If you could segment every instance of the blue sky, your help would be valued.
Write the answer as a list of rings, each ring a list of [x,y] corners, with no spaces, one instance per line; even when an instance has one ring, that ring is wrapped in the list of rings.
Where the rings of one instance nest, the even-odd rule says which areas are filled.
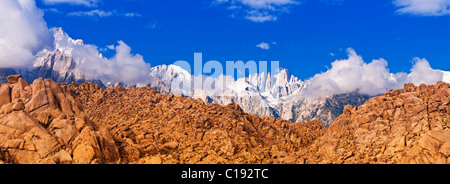
[[[117,40],[122,40],[131,47],[133,53],[143,55],[145,60],[153,66],[172,63],[178,60],[193,62],[194,52],[202,52],[204,61],[217,60],[224,63],[229,60],[280,61],[280,67],[286,68],[293,74],[303,80],[312,77],[316,74],[327,70],[335,60],[347,58],[347,48],[352,48],[368,62],[374,59],[384,58],[388,61],[390,72],[409,72],[412,66],[414,57],[426,58],[433,68],[450,71],[450,51],[450,18],[449,1],[445,0],[432,6],[425,0],[188,0],[167,0],[163,1],[149,0],[37,0],[37,6],[45,11],[44,18],[49,27],[61,27],[72,37],[103,48],[109,45],[117,45]],[[112,51],[104,51],[105,56],[112,56]]]

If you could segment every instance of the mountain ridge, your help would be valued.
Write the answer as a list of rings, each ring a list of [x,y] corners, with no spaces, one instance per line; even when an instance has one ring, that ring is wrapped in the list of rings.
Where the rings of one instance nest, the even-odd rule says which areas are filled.
[[[149,86],[164,94],[174,94],[188,96],[201,99],[208,103],[214,103],[225,105],[233,102],[237,103],[247,112],[264,116],[274,116],[293,121],[303,122],[312,120],[316,118],[327,126],[339,115],[339,111],[329,110],[331,107],[327,106],[326,102],[334,99],[331,97],[323,98],[316,101],[312,99],[306,101],[314,104],[290,103],[286,102],[280,103],[284,98],[292,97],[300,93],[306,88],[308,84],[289,73],[287,69],[280,70],[278,74],[274,75],[271,73],[252,74],[247,77],[242,78],[232,81],[239,85],[227,85],[222,96],[215,96],[215,94],[192,85],[190,92],[181,88],[173,87],[173,83],[180,82],[193,83],[196,78],[180,67],[175,65],[161,65],[152,67],[148,76],[148,82],[131,85],[115,81],[103,81],[99,79],[86,79],[81,67],[83,63],[88,62],[85,59],[73,56],[77,53],[76,48],[85,46],[83,41],[79,39],[73,39],[61,28],[52,28],[55,40],[55,49],[52,51],[46,49],[40,52],[31,70],[25,70],[3,69],[4,73],[3,78],[16,73],[20,73],[26,81],[31,82],[41,77],[53,79],[55,82],[77,83],[91,82],[97,84],[102,88],[113,87],[120,85],[126,88],[135,87],[139,88]],[[309,114],[305,115],[299,115],[299,109],[306,109],[302,106],[314,106],[316,112],[323,112],[318,110],[319,108],[326,109],[323,114],[313,115]],[[104,58],[102,54],[98,52],[95,57]],[[360,103],[350,103],[353,105],[360,105]],[[356,96],[354,97],[360,99],[366,99]],[[292,112],[285,111],[290,108]],[[343,110],[343,106],[337,108]],[[300,116],[304,118],[296,118]]]
[[[247,77],[236,79],[232,78],[233,85],[226,83],[223,93],[218,94],[194,84],[195,80],[203,83],[205,76],[194,76],[177,65],[160,65],[149,68],[146,82],[131,84],[113,80],[109,77],[98,74],[87,76],[85,71],[90,58],[97,59],[101,62],[108,62],[106,58],[94,47],[90,45],[85,45],[81,39],[73,39],[60,28],[53,28],[52,30],[55,41],[53,52],[46,49],[40,52],[31,70],[21,69],[23,70],[2,69],[0,78],[4,81],[7,75],[20,73],[26,81],[31,82],[40,77],[53,79],[57,82],[78,83],[91,82],[97,84],[102,88],[113,87],[120,85],[126,88],[134,87],[139,88],[149,86],[164,94],[170,94],[188,96],[201,99],[205,102],[226,105],[230,103],[237,103],[246,112],[263,116],[274,116],[291,121],[302,122],[317,119],[328,127],[342,112],[345,105],[360,106],[372,96],[362,94],[357,91],[346,91],[340,94],[324,96],[316,96],[310,86],[318,87],[310,80],[303,81],[294,76],[286,69],[281,69],[277,74],[267,73],[259,73],[251,74]],[[223,83],[222,79],[231,79],[225,76],[214,79],[214,83],[219,84]],[[443,80],[450,80],[450,72],[438,71],[443,73]],[[85,50],[93,55],[85,58],[79,54]],[[177,86],[178,83],[191,84],[190,88]],[[86,70],[92,73],[92,68]]]

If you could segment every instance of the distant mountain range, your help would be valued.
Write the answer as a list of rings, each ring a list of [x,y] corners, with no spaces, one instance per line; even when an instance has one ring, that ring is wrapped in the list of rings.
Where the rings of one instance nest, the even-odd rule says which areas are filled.
[[[84,74],[81,65],[89,60],[73,57],[73,52],[75,47],[79,47],[84,45],[83,41],[70,38],[61,28],[54,28],[53,30],[55,41],[55,49],[51,51],[47,50],[41,51],[32,68],[27,70],[0,69],[0,81],[5,82],[8,75],[20,73],[26,81],[30,82],[38,78],[50,78],[57,82],[62,82],[69,83],[74,82],[78,83],[91,82],[99,85],[101,88],[112,87],[119,85],[126,87],[140,87],[149,86],[157,90],[163,94],[171,94],[189,96],[200,99],[208,103],[216,103],[222,105],[226,105],[233,102],[238,104],[245,112],[262,116],[273,116],[294,122],[303,122],[317,119],[328,127],[343,112],[345,105],[359,106],[368,100],[371,96],[354,92],[323,97],[313,97],[306,92],[309,86],[311,86],[311,81],[302,81],[289,73],[288,69],[283,69],[278,73],[274,75],[270,73],[253,74],[248,77],[237,79],[232,86],[226,86],[223,95],[217,95],[209,91],[194,87],[192,91],[183,91],[183,89],[174,88],[172,84],[175,82],[193,80],[195,77],[185,70],[178,66],[174,65],[163,65],[152,67],[149,74],[147,82],[139,83],[135,85],[129,85],[115,81],[108,81],[97,79],[87,79]],[[95,57],[104,58],[104,56],[100,53]],[[450,78],[450,74],[446,73],[445,77]]]

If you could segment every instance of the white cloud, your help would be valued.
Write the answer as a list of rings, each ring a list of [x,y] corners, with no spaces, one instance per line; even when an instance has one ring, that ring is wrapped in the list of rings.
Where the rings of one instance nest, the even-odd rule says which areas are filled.
[[[298,2],[293,0],[236,0],[238,1],[245,5],[246,5],[254,9],[274,9],[277,7],[285,6],[287,5],[298,4]]]
[[[150,64],[146,63],[142,55],[130,53],[132,48],[122,41],[118,41],[118,45],[109,45],[105,48],[98,48],[97,46],[89,44],[80,44],[80,41],[75,41],[66,34],[65,33],[61,33],[55,37],[55,48],[72,57],[74,61],[78,66],[78,72],[84,76],[88,80],[96,80],[98,79],[105,83],[112,82],[121,82],[131,85],[141,83],[149,83]],[[106,49],[114,50],[117,53],[110,59],[100,56],[99,50],[104,50]]]
[[[61,11],[55,8],[47,8],[49,9],[44,9],[44,12],[47,13],[47,12],[54,13],[58,13],[56,14],[63,13]]]
[[[251,21],[261,23],[269,21],[275,21],[279,18],[276,17],[278,16],[272,15],[268,12],[262,12],[254,10],[250,11],[249,11],[245,18]]]
[[[438,16],[449,15],[450,13],[450,0],[394,0],[393,3],[395,6],[401,8],[397,10],[397,13],[404,14],[408,14],[424,16]]]
[[[259,44],[255,46],[264,50],[269,50],[270,49],[270,45],[269,44],[265,42],[262,42]]]
[[[113,12],[109,11],[98,10],[96,9],[97,10],[85,11],[81,11],[68,13],[68,16],[79,16],[96,17],[101,17],[99,18],[105,17],[109,17],[113,15]]]
[[[442,81],[444,76],[443,72],[432,69],[429,63],[426,59],[414,58],[415,63],[409,75],[408,82],[412,83],[416,85],[425,84],[432,84],[438,81]]]
[[[85,11],[80,11],[68,13],[67,15],[70,16],[87,17],[102,18],[114,16],[131,17],[140,17],[142,16],[138,13],[129,12],[127,13],[120,13],[116,11],[107,11],[96,9],[95,10]]]
[[[348,59],[338,60],[332,63],[332,68],[324,73],[318,74],[308,80],[310,86],[305,94],[321,97],[330,95],[347,93],[357,91],[363,94],[372,95],[378,95],[388,91],[391,89],[397,89],[402,88],[405,83],[412,83],[416,85],[419,85],[423,83],[428,85],[444,80],[444,76],[443,72],[431,68],[427,60],[425,59],[414,58],[415,63],[411,70],[410,74],[402,73],[390,73],[387,67],[388,64],[386,60],[382,59],[374,60],[370,63],[365,63],[362,57],[356,54],[356,52],[352,49],[348,49]]]
[[[129,13],[125,13],[121,14],[122,16],[129,17],[142,17],[142,15],[141,14],[132,12],[127,12]]]
[[[108,45],[105,47],[111,50],[115,50],[115,46],[113,45]]]
[[[53,39],[45,21],[43,18],[43,11],[37,8],[34,0],[2,0],[0,3],[0,67],[24,68],[31,67],[37,53],[44,48],[50,48],[52,45]]]
[[[301,4],[295,0],[214,0],[213,3],[215,5],[222,5],[226,6],[230,10],[234,11],[232,17],[243,17],[248,20],[260,23],[274,21],[278,20],[278,17],[280,14],[289,12],[289,9],[291,6]]]
[[[116,53],[114,57],[109,60],[109,62],[113,63],[113,70],[115,70],[113,76],[112,81],[120,81],[129,84],[133,84],[140,83],[149,82],[149,75],[151,68],[150,64],[145,62],[142,55],[137,54],[135,55],[131,54],[131,48],[126,44],[122,41],[118,41],[119,45],[115,47]]]
[[[47,25],[43,17],[43,11],[37,8],[34,0],[0,0],[0,68],[25,68],[30,69],[36,60],[37,54],[45,49],[51,50],[57,49],[67,54],[73,58],[75,63],[80,67],[76,69],[88,79],[99,79],[105,82],[122,82],[128,84],[135,84],[149,81],[150,64],[146,63],[141,55],[131,53],[131,48],[122,41],[118,41],[118,45],[114,46],[107,46],[108,49],[115,50],[115,55],[110,59],[102,57],[97,46],[93,45],[85,44],[80,40],[73,40],[60,29],[54,29],[54,35],[52,37],[52,31],[48,29]]]
[[[99,4],[97,3],[101,0],[42,0],[43,3],[47,5],[63,4],[76,5],[80,5],[90,7],[95,7]]]

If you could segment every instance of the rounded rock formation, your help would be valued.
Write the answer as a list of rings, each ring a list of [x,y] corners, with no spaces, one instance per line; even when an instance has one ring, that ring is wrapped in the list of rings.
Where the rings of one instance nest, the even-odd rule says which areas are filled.
[[[37,79],[31,85],[24,81],[20,75],[17,75],[8,77],[8,83],[1,86],[0,91],[0,159],[4,163],[29,164],[43,163],[48,164],[59,163],[63,164],[74,163],[78,164],[101,163],[118,163],[120,158],[118,150],[107,129],[93,124],[80,109],[79,104],[68,94],[63,93],[58,85],[53,81],[49,79]]]

